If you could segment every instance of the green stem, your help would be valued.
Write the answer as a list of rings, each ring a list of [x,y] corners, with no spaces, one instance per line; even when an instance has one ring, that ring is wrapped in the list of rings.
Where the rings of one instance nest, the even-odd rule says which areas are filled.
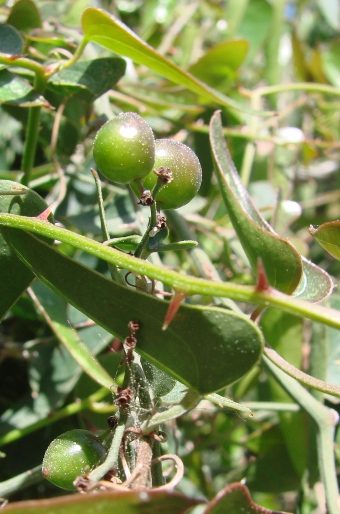
[[[24,472],[14,477],[0,483],[0,497],[4,498],[9,496],[14,493],[20,490],[21,491],[25,488],[38,483],[42,481],[43,477],[41,469],[43,466],[39,465],[34,468]]]
[[[33,60],[26,58],[19,58],[14,60],[6,54],[0,53],[0,64],[4,64],[10,66],[18,68],[18,67],[26,69],[33,72],[37,75],[44,76],[45,72],[45,67],[39,63]]]
[[[32,107],[29,111],[25,144],[21,167],[21,170],[25,173],[21,181],[24,185],[28,185],[30,181],[32,168],[33,168],[37,144],[39,128],[41,107]]]
[[[142,259],[146,259],[150,253],[148,249],[149,234],[151,229],[156,225],[157,221],[157,212],[156,201],[150,207],[150,216],[146,231],[145,232],[135,252],[134,256]],[[154,192],[158,183],[156,181],[156,185],[152,193],[154,198]]]
[[[47,426],[55,422],[60,419],[68,417],[87,409],[91,409],[93,403],[100,401],[107,396],[111,392],[106,388],[101,388],[87,398],[81,401],[74,402],[59,410],[51,414],[50,416],[40,420],[26,427],[19,429],[15,429],[0,437],[0,447],[15,441],[39,429]]]
[[[26,135],[25,143],[21,167],[24,174],[22,178],[22,183],[27,186],[30,181],[32,169],[34,165],[38,138],[40,119],[41,107],[31,107],[29,111]],[[34,85],[35,91],[41,94],[44,93],[47,81],[47,74],[45,74],[45,69],[36,71]]]
[[[98,467],[91,472],[88,476],[89,480],[94,483],[100,480],[112,469],[117,465],[121,443],[124,435],[125,430],[128,417],[127,413],[121,413],[120,420],[115,430],[110,449],[108,453],[105,461]]]
[[[84,50],[88,42],[85,38],[83,38],[72,57],[67,61],[63,61],[61,64],[61,69],[67,68],[71,66],[77,62],[83,53]]]
[[[265,87],[258,88],[252,93],[258,96],[265,96],[284,92],[293,91],[304,91],[320,93],[328,94],[338,96],[340,96],[340,89],[335,87],[323,84],[315,83],[304,82],[300,83],[279,84]]]
[[[290,376],[294,378],[299,382],[303,384],[307,387],[315,389],[315,390],[330,394],[337,397],[340,397],[340,388],[327,383],[319,379],[305,373],[289,363],[284,359],[272,348],[267,344],[264,349],[264,353],[268,359],[272,362],[279,368]]]
[[[337,479],[337,475],[334,457],[334,439],[335,427],[338,421],[338,414],[333,410],[326,407],[318,401],[303,387],[295,380],[282,371],[274,364],[270,360],[264,356],[263,360],[266,366],[289,395],[299,404],[301,408],[307,412],[316,424],[319,467],[321,478],[325,491],[327,510],[328,514],[339,514],[339,510],[338,497],[339,493]]]
[[[204,250],[198,246],[193,248],[189,251],[189,255],[193,262],[200,277],[222,282],[220,275]],[[167,213],[167,220],[170,221],[173,232],[174,232],[179,240],[197,240],[184,217],[175,210],[169,210]],[[221,304],[235,312],[242,313],[241,310],[235,302],[227,298],[214,298],[214,300],[217,305],[221,305]]]
[[[162,470],[162,466],[160,461],[157,461],[156,463],[152,465],[151,471],[152,475],[152,486],[154,487],[158,487],[164,485],[164,478]],[[161,446],[159,442],[155,440],[153,446],[152,450],[153,456],[152,454],[153,459],[155,459],[160,456],[161,456]]]
[[[98,173],[94,169],[90,169],[94,178],[97,191],[97,195],[99,211],[100,218],[101,224],[101,228],[103,240],[106,242],[110,240],[110,236],[107,225],[106,220],[102,191],[101,182],[99,178]],[[117,266],[111,263],[108,263],[109,271],[110,271],[111,277],[114,281],[124,285],[124,281],[118,270]]]
[[[161,281],[170,286],[175,290],[188,295],[201,294],[201,295],[227,297],[233,300],[251,303],[267,307],[276,307],[286,312],[313,320],[340,330],[340,314],[337,310],[308,302],[280,292],[270,288],[263,291],[258,291],[255,286],[242,285],[229,282],[220,282],[184,275],[141,259],[136,258],[92,240],[86,237],[54,225],[49,222],[23,216],[1,213],[0,218],[0,225],[2,225],[24,230],[64,242],[106,261],[128,270],[148,277],[152,279]]]

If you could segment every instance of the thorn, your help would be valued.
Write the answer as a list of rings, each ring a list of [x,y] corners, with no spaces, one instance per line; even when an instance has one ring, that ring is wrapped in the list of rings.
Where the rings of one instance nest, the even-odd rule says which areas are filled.
[[[168,327],[175,316],[183,300],[185,299],[186,295],[180,291],[176,291],[171,300],[168,309],[163,323],[162,330],[165,331]]]
[[[47,207],[42,213],[37,216],[37,219],[44,221],[48,221],[48,217],[52,214],[52,209],[51,207]]]
[[[262,259],[258,257],[257,264],[257,278],[256,291],[259,292],[265,291],[271,289],[271,287],[268,281]]]

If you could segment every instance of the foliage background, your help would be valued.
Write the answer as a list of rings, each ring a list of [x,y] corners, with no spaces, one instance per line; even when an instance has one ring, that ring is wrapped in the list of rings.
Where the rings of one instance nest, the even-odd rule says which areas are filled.
[[[288,237],[303,254],[328,271],[337,285],[340,265],[312,240],[307,227],[339,218],[340,179],[339,174],[339,98],[326,87],[340,87],[340,8],[336,0],[302,1],[233,0],[225,1],[148,1],[78,2],[36,2],[41,12],[46,41],[30,39],[30,51],[45,57],[57,45],[60,53],[72,50],[80,38],[80,14],[89,6],[101,7],[118,17],[158,51],[215,88],[244,104],[249,102],[253,108],[277,110],[280,115],[264,119],[223,107],[222,117],[232,157],[257,206],[281,236]],[[92,84],[94,96],[78,95],[59,110],[66,91],[50,88],[45,97],[57,110],[43,112],[37,154],[30,184],[49,204],[59,196],[58,166],[65,171],[67,192],[55,215],[68,228],[99,239],[100,225],[95,189],[90,170],[94,165],[90,148],[98,125],[122,110],[139,112],[152,127],[158,137],[174,137],[190,145],[198,153],[205,175],[199,197],[181,210],[199,243],[222,277],[242,283],[255,283],[248,262],[229,222],[212,169],[207,125],[216,107],[199,103],[195,94],[170,84],[149,70],[128,60],[126,74],[113,89],[100,96],[98,83]],[[317,467],[312,424],[306,414],[299,412],[288,396],[259,365],[225,393],[236,401],[255,407],[253,419],[219,409],[205,402],[169,428],[168,451],[176,453],[184,460],[186,475],[178,488],[190,496],[212,498],[226,483],[246,479],[255,501],[268,508],[308,513],[319,508]],[[96,391],[96,384],[86,376],[60,344],[60,337],[81,338],[111,372],[119,365],[116,356],[107,350],[118,344],[105,330],[91,326],[61,334],[56,324],[49,324],[45,309],[61,309],[73,325],[84,321],[84,316],[69,307],[39,282],[34,283],[31,294],[25,294],[1,323],[1,354],[0,435],[19,428],[20,437],[4,447],[6,458],[0,472],[0,480],[5,480],[39,464],[50,441],[60,433],[75,427],[106,429],[106,414],[89,409],[62,419],[21,438],[26,427]],[[336,330],[269,309],[260,322],[267,340],[289,363],[333,384],[339,385],[339,335]],[[1,108],[0,137],[0,179],[18,179],[25,134],[26,110],[6,102]],[[137,230],[133,206],[125,190],[107,184],[104,191],[109,229],[115,236],[128,235]],[[14,494],[13,499],[53,497],[62,493],[45,481]],[[198,266],[185,253],[163,254],[162,263],[190,273]],[[63,244],[60,251],[105,274],[103,262]],[[87,59],[113,55],[94,43],[85,49]],[[57,116],[61,117],[57,141],[53,141],[52,128]],[[328,301],[331,306],[340,308],[337,289]],[[339,412],[338,403],[326,396],[325,402]],[[5,21],[9,7],[2,1],[1,14]],[[221,53],[208,50],[221,43]],[[101,408],[110,411],[110,398]],[[335,455],[340,456],[337,438]],[[264,409],[259,402],[268,402]]]

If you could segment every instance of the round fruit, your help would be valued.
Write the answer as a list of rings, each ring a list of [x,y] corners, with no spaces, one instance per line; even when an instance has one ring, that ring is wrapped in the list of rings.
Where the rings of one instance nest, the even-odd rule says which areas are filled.
[[[177,141],[166,139],[155,140],[155,160],[154,169],[156,170],[161,167],[171,170],[173,178],[171,182],[167,184],[156,195],[157,205],[160,209],[176,209],[188,203],[197,193],[200,187],[202,180],[202,171],[200,163],[195,153],[187,146]],[[151,172],[143,181],[144,188],[151,190],[155,184],[157,179],[155,173]]]
[[[80,429],[76,429],[63,433],[51,442],[46,451],[43,459],[42,472],[44,477],[55,485],[61,488],[71,490],[75,490],[73,483],[75,479],[96,467],[103,461],[106,455],[106,450],[98,438],[93,434],[85,430]]]
[[[152,170],[154,163],[154,136],[151,128],[138,114],[131,112],[122,113],[105,123],[98,132],[94,140],[93,147],[93,157],[101,173],[110,181],[122,184],[127,184],[137,179],[142,179]]]

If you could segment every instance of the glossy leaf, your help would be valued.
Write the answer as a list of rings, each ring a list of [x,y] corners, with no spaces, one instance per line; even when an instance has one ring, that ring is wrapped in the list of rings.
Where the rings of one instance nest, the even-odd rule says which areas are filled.
[[[245,39],[234,39],[225,41],[214,46],[207,51],[197,62],[190,66],[189,71],[198,78],[211,86],[225,90],[225,86],[229,81],[235,77],[236,70],[240,67],[248,51],[249,45]]]
[[[138,341],[136,350],[145,358],[173,377],[203,394],[216,391],[237,380],[249,371],[259,361],[263,343],[261,332],[246,316],[240,315],[218,308],[207,308],[182,305],[167,331],[162,330],[163,321],[168,308],[168,303],[138,291],[134,291],[118,284],[66,257],[33,236],[19,230],[2,227],[3,234],[26,264],[50,287],[104,328],[123,341],[128,334],[127,324],[132,320],[138,321],[141,327],[137,335]]]
[[[3,103],[20,107],[35,107],[42,106],[49,107],[49,104],[44,97],[36,93],[30,83],[25,79],[7,71],[8,70],[4,69],[0,71],[0,104]]]
[[[233,514],[285,514],[284,512],[276,511],[264,508],[254,503],[246,486],[240,483],[235,483],[227,486],[221,491],[218,494],[209,504],[205,509],[203,514],[224,514],[228,513]]]
[[[15,302],[16,302],[33,280],[35,276],[21,261],[13,250],[6,242],[0,234],[0,263],[1,269],[6,271],[1,274],[0,314],[0,321]],[[6,180],[0,181],[0,212],[4,212],[32,216],[36,216],[46,209],[47,205],[37,193],[18,183]],[[22,192],[26,194],[19,194]],[[18,194],[16,195],[16,189]]]
[[[153,48],[140,38],[118,19],[102,10],[90,7],[84,11],[82,18],[82,25],[84,36],[86,41],[92,41],[101,45],[116,53],[131,58],[134,62],[146,66],[175,83],[183,86],[201,96],[205,101],[218,103],[231,108],[242,111],[255,114],[260,113],[250,109],[203,83],[160,54]]]
[[[325,250],[338,260],[340,260],[340,221],[332,221],[323,224],[317,228],[311,226],[309,230],[312,235]]]
[[[63,69],[60,73],[53,76],[48,83],[48,89],[64,97],[74,96],[89,102],[94,100],[99,97],[114,86],[125,73],[126,64],[124,60],[120,58],[107,57],[109,58],[100,58],[89,61],[82,61],[75,63],[72,67]],[[101,80],[97,79],[101,76]]]
[[[97,492],[93,494],[80,494],[64,496],[58,498],[39,500],[34,500],[12,503],[5,508],[7,512],[13,514],[113,514],[150,514],[151,512],[157,514],[182,514],[190,508],[203,502],[202,501],[193,499],[174,492],[159,492],[153,490],[145,492],[113,492]]]
[[[23,50],[23,41],[21,36],[15,28],[10,25],[0,25],[0,52],[5,54],[16,55],[21,54]]]
[[[232,161],[223,135],[220,115],[217,111],[211,120],[210,131],[210,137],[216,172],[224,202],[234,228],[249,260],[255,274],[256,273],[258,260],[262,260],[269,282],[273,287],[289,294],[293,293],[300,281],[302,273],[302,262],[300,256],[291,243],[277,235],[272,228],[261,215],[254,205],[249,195],[243,185]]]
[[[12,7],[8,16],[7,23],[13,26],[18,30],[25,32],[29,32],[31,29],[40,28],[42,25],[40,14],[38,8],[33,0],[17,0]]]

